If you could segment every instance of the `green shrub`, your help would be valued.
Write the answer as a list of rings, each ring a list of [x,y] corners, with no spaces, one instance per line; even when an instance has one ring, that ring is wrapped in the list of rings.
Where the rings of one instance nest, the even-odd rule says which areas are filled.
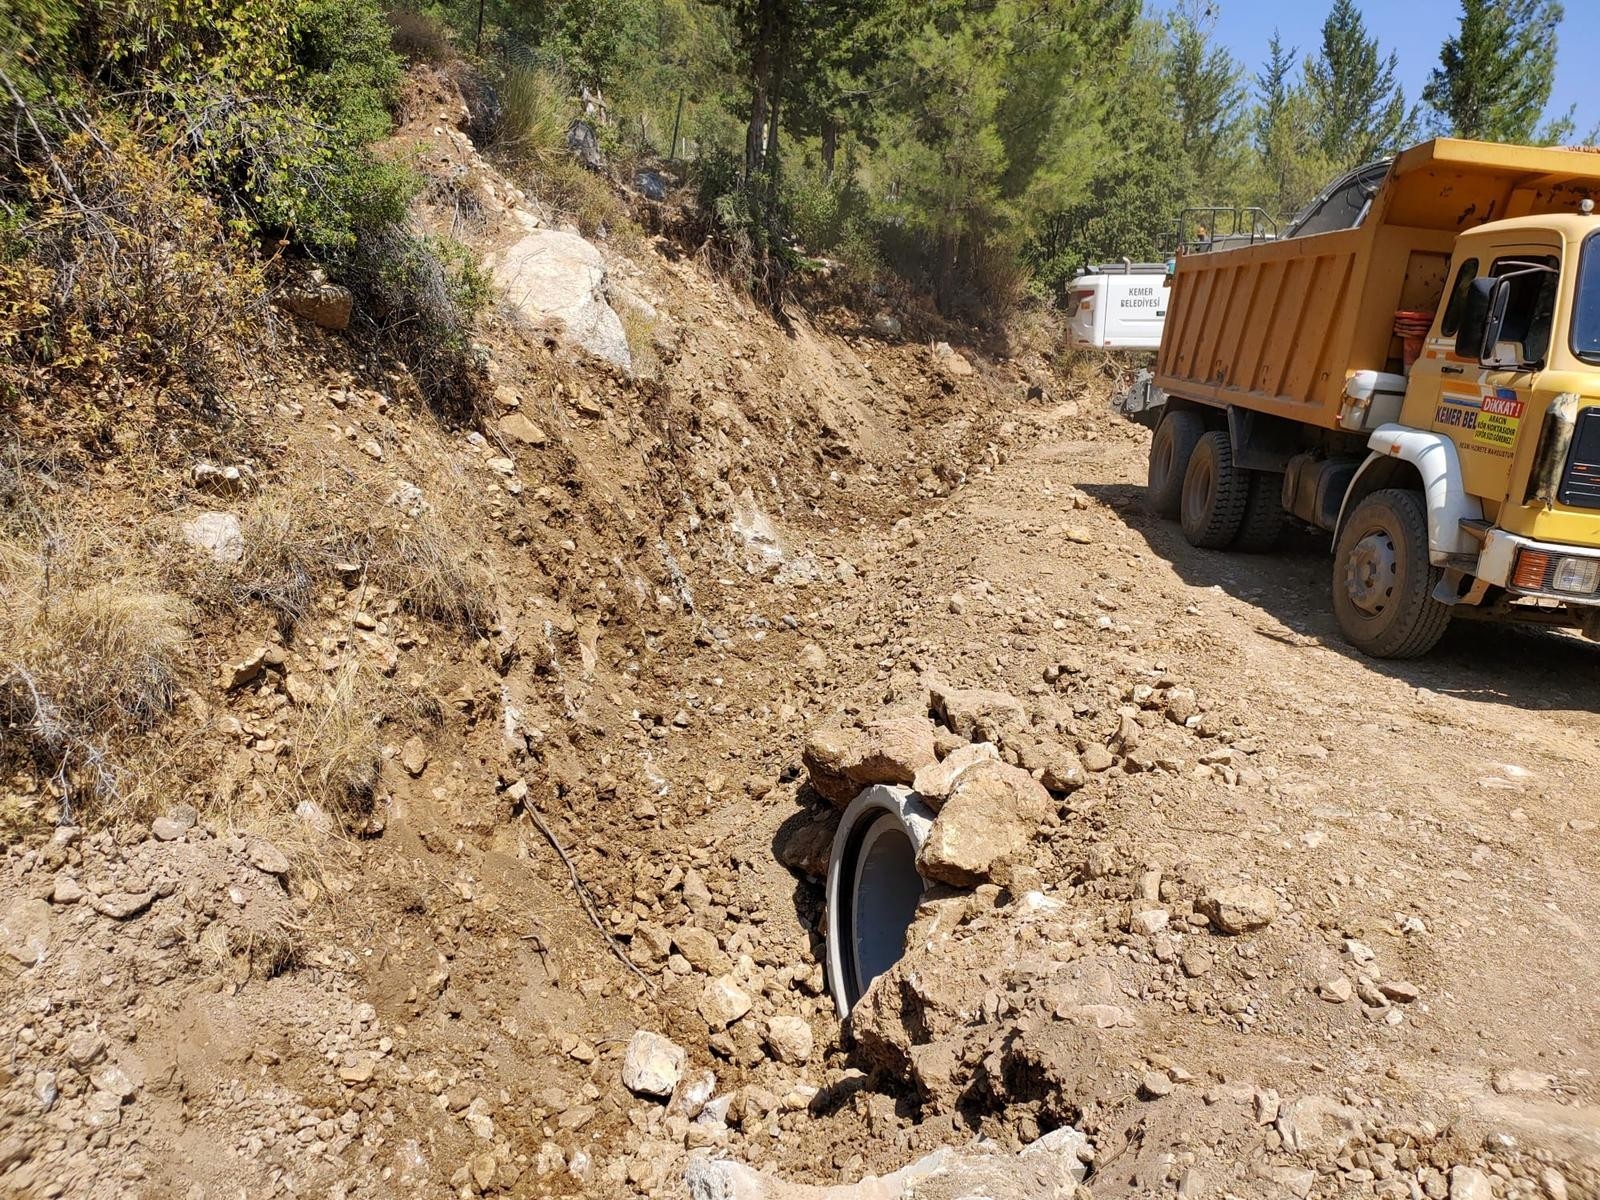
[[[204,396],[218,393],[228,356],[250,342],[264,303],[264,282],[249,246],[227,230],[214,203],[188,185],[172,149],[115,122],[101,122],[96,133],[74,133],[51,152],[51,169],[30,170],[17,222],[0,236],[0,394],[51,394],[53,384],[69,377],[97,383],[135,371],[159,385],[175,383]]]
[[[377,0],[97,0],[13,0],[21,14],[0,33],[0,64],[30,110],[18,124],[25,131],[37,123],[46,137],[79,124],[65,117],[67,107],[121,111],[162,126],[162,139],[182,149],[195,181],[215,195],[231,216],[264,233],[281,234],[319,251],[352,244],[358,227],[400,219],[413,189],[405,171],[373,159],[367,146],[387,133],[401,65]],[[0,158],[0,188],[13,200],[25,186],[26,169],[46,148],[24,141],[17,156]]]

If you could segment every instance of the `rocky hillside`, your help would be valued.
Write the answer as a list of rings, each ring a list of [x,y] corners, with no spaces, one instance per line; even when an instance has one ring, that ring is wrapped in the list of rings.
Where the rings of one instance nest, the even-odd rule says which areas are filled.
[[[394,1194],[398,1190],[613,1194],[663,1186],[639,1120],[648,1111],[618,1077],[627,1040],[643,1025],[695,1045],[694,1067],[719,1073],[722,1104],[748,1078],[780,1096],[836,1042],[809,937],[751,811],[784,817],[801,734],[837,681],[877,670],[829,612],[874,582],[852,561],[863,536],[878,537],[991,461],[1004,412],[1047,374],[817,321],[796,308],[782,327],[677,244],[658,236],[620,250],[561,225],[474,152],[459,95],[425,70],[413,79],[392,152],[413,158],[430,179],[413,216],[421,229],[451,227],[492,270],[499,296],[477,334],[494,408],[464,425],[434,418],[404,367],[365,358],[342,332],[349,298],[313,277],[270,323],[271,354],[242,363],[221,409],[204,422],[141,398],[88,430],[76,415],[31,408],[3,472],[8,715],[0,806],[11,831],[3,888],[3,1019],[18,1032],[4,1087],[3,1182],[16,1195]],[[741,988],[750,1016],[709,1044],[692,998],[706,970]],[[765,1039],[787,1027],[794,1044],[779,1060]]]

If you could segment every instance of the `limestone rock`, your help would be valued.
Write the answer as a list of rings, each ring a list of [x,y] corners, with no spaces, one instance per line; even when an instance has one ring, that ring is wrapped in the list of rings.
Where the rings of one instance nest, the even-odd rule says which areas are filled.
[[[733,964],[727,953],[722,950],[716,937],[708,931],[694,926],[683,926],[673,931],[673,939],[679,952],[696,969],[708,975],[721,975],[731,971]]]
[[[639,965],[657,964],[665,960],[671,952],[673,941],[671,934],[658,924],[640,920],[636,926],[630,943],[629,958]]]
[[[247,465],[222,465],[201,461],[193,465],[190,472],[191,479],[198,489],[218,495],[231,496],[245,495],[255,487],[255,476],[253,470]]]
[[[872,722],[860,729],[827,726],[811,731],[801,754],[814,789],[837,806],[844,807],[865,787],[877,784],[911,784],[919,769],[936,763],[934,728],[925,717],[889,717]]]
[[[948,753],[941,761],[923,766],[914,774],[912,788],[935,810],[948,798],[958,778],[964,771],[980,762],[999,762],[998,749],[990,742],[965,743]]]
[[[287,857],[272,843],[260,838],[251,841],[247,852],[249,860],[253,866],[265,873],[280,877],[288,875],[291,865]]]
[[[491,262],[492,279],[520,314],[537,325],[556,320],[564,327],[567,337],[591,354],[629,371],[633,363],[623,325],[608,301],[606,267],[598,248],[577,234],[551,229],[531,230]]]
[[[691,1157],[684,1171],[684,1183],[690,1200],[910,1200],[911,1196],[935,1200],[982,1196],[989,1200],[1072,1200],[1095,1153],[1085,1137],[1069,1127],[1045,1135],[1012,1155],[989,1143],[958,1149],[946,1145],[888,1175],[867,1177],[848,1185],[824,1186],[790,1183],[737,1162],[697,1154]]]
[[[849,731],[834,724],[809,731],[802,749],[802,764],[806,768],[811,786],[819,794],[841,809],[848,805],[858,792],[846,777],[845,766],[855,748],[857,731]]]
[[[326,329],[340,331],[348,327],[353,312],[353,296],[349,289],[327,281],[319,269],[285,285],[277,298],[280,304],[296,314]]]
[[[1270,924],[1279,911],[1277,897],[1268,889],[1260,885],[1242,884],[1229,887],[1210,889],[1196,901],[1196,909],[1210,920],[1219,931],[1228,934],[1239,934],[1262,928]]]
[[[1449,1200],[1491,1200],[1494,1194],[1488,1177],[1479,1169],[1464,1165],[1457,1165],[1451,1169],[1449,1180]]]
[[[1339,1102],[1327,1095],[1313,1094],[1301,1097],[1281,1108],[1276,1127],[1286,1149],[1310,1157],[1333,1157],[1361,1133],[1361,1114],[1359,1110]]]
[[[512,440],[537,448],[545,445],[548,439],[545,430],[520,412],[511,412],[499,418],[498,426],[501,433]]]
[[[662,1099],[670,1098],[682,1075],[686,1057],[683,1049],[662,1035],[642,1029],[635,1032],[628,1043],[622,1070],[622,1083],[635,1094]]]
[[[793,870],[818,880],[825,879],[833,841],[838,824],[837,814],[833,814],[831,819],[818,820],[802,816],[798,819],[792,819],[780,828],[774,847],[774,852],[779,861]]]
[[[414,778],[420,777],[427,768],[430,758],[426,747],[421,738],[414,735],[403,744],[400,754],[400,761],[407,774]]]
[[[846,765],[846,773],[852,782],[862,787],[878,784],[910,784],[918,769],[936,761],[933,725],[924,717],[893,717],[873,722],[865,728],[853,760]]]
[[[1132,913],[1129,923],[1129,931],[1146,936],[1153,936],[1166,928],[1170,920],[1169,910],[1157,907],[1145,907]]]
[[[810,1060],[814,1047],[814,1036],[809,1022],[798,1016],[780,1015],[772,1018],[767,1025],[765,1040],[779,1061],[792,1066],[803,1065]]]
[[[703,990],[697,1006],[699,1013],[713,1030],[722,1030],[745,1016],[753,1006],[753,1000],[731,976],[723,975],[709,980]]]
[[[1400,1004],[1408,1004],[1418,999],[1420,995],[1420,989],[1412,982],[1401,980],[1380,980],[1377,985],[1381,994],[1390,1001]]]
[[[1020,755],[1021,765],[1030,772],[1037,772],[1041,781],[1051,792],[1066,793],[1080,789],[1085,783],[1084,769],[1077,756],[1065,746],[1053,740],[1045,740],[1026,747]]]
[[[89,902],[96,912],[115,920],[127,920],[144,912],[152,905],[158,894],[152,889],[134,893],[115,891],[99,896],[91,896]]]
[[[49,904],[43,899],[18,898],[12,900],[0,918],[0,951],[26,966],[32,966],[44,958],[49,944],[51,914]]]
[[[1116,760],[1108,748],[1097,743],[1091,743],[1083,749],[1081,756],[1081,764],[1084,769],[1092,773],[1100,773],[1110,770],[1115,764]]]
[[[997,741],[1002,732],[1020,727],[1026,721],[1026,714],[1021,703],[1008,693],[982,689],[962,689],[934,683],[929,690],[933,710],[950,730],[971,740]]]
[[[1331,1003],[1346,1003],[1352,998],[1353,988],[1349,979],[1341,975],[1333,977],[1319,985],[1317,992],[1321,998]]]
[[[999,762],[978,764],[962,773],[930,829],[918,858],[918,869],[927,878],[957,886],[972,886],[1007,872],[1023,855],[1038,824],[1055,808],[1048,792],[1026,772]]]
[[[182,526],[183,536],[188,543],[218,563],[238,563],[243,557],[244,545],[241,523],[236,513],[222,511],[205,511],[186,522]]]
[[[947,342],[941,341],[934,346],[934,357],[945,373],[954,378],[965,378],[974,374],[974,369],[969,361]]]

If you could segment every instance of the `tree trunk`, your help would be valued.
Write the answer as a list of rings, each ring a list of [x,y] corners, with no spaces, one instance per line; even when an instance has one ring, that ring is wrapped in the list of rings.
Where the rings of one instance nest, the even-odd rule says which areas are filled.
[[[779,161],[780,111],[787,56],[787,36],[780,30],[776,55],[772,67],[767,138],[764,165],[770,174],[777,175]]]
[[[769,109],[775,44],[778,31],[778,0],[760,0],[757,10],[758,35],[751,71],[751,108],[745,146],[745,175],[746,181],[761,168]]]
[[[821,151],[824,182],[831,183],[833,178],[835,158],[839,131],[839,120],[831,115],[825,119],[822,130]]]

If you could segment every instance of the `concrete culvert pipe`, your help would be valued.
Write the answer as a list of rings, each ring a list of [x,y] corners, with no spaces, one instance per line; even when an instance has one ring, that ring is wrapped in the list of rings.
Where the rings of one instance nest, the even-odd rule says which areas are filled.
[[[845,1018],[876,977],[893,965],[903,955],[906,936],[926,885],[916,866],[916,859],[934,819],[933,811],[909,788],[878,785],[865,790],[847,807],[833,840],[827,879],[827,969],[830,988],[841,1018]]]

